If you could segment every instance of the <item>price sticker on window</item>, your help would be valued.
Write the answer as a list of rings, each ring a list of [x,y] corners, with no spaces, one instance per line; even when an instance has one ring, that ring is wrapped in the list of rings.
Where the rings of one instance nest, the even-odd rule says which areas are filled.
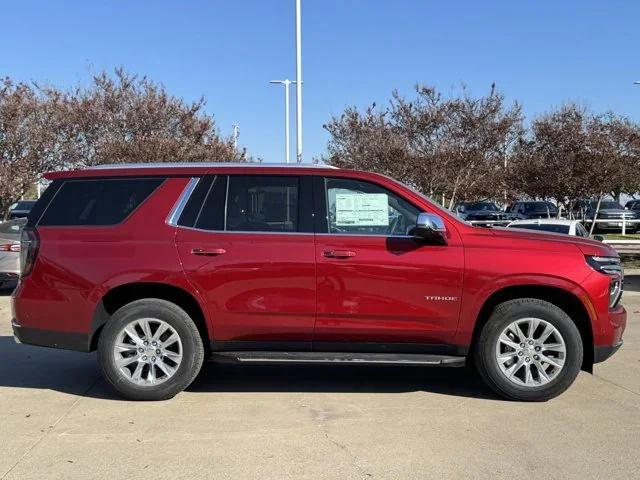
[[[336,226],[389,226],[389,213],[388,196],[385,194],[378,194],[342,193],[336,195]]]

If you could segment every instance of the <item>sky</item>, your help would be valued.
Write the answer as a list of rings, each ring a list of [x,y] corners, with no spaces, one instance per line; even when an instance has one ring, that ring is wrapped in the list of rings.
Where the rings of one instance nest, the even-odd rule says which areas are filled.
[[[416,83],[435,87],[446,95],[459,93],[463,84],[472,95],[486,94],[494,81],[510,102],[518,99],[529,119],[573,99],[597,112],[611,110],[640,122],[640,87],[632,83],[640,78],[638,22],[640,15],[640,2],[629,0],[534,1],[322,0],[302,0],[304,162],[325,153],[328,136],[322,125],[349,106],[386,105],[394,89],[410,96]],[[222,135],[230,135],[234,123],[240,126],[239,144],[246,147],[249,154],[269,162],[284,162],[284,87],[268,84],[271,79],[295,78],[294,0],[156,0],[48,1],[22,0],[2,3],[0,75],[23,81],[41,81],[64,89],[87,84],[93,74],[121,66],[129,72],[147,76],[165,86],[169,92],[190,101],[203,96],[207,99],[206,112],[214,115]],[[295,96],[292,88],[291,122],[291,150],[295,159]]]

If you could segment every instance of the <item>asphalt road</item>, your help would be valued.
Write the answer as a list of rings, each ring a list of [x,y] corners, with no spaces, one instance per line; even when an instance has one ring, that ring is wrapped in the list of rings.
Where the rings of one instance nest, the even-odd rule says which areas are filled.
[[[624,301],[630,314],[624,347],[609,361],[596,367],[595,375],[581,373],[573,387],[561,397],[540,405],[501,401],[465,369],[434,369],[403,367],[240,366],[207,364],[191,388],[170,401],[155,403],[124,402],[116,397],[99,374],[95,355],[15,345],[9,329],[9,296],[0,294],[0,479],[150,478],[157,479],[289,479],[412,479],[519,478],[632,479],[640,475],[640,271],[628,276]]]

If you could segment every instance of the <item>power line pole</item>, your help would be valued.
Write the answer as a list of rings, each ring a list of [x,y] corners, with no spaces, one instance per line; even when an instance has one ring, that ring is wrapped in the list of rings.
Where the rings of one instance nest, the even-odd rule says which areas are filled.
[[[285,94],[285,155],[286,163],[290,163],[290,92],[289,88],[292,83],[296,84],[296,81],[292,81],[288,79],[283,80],[273,80],[269,82],[272,84],[281,84],[284,86]]]
[[[302,123],[302,63],[301,40],[301,0],[295,0],[295,16],[296,56],[296,127],[297,149],[296,155],[297,163],[301,163],[303,159],[302,154],[303,150]]]

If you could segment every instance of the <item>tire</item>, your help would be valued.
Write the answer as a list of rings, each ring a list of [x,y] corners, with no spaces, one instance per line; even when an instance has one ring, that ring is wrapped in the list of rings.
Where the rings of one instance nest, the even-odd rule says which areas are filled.
[[[204,357],[203,343],[196,325],[186,312],[173,303],[158,299],[141,299],[128,304],[116,311],[103,329],[98,342],[98,359],[103,374],[108,382],[125,398],[131,400],[163,400],[170,399],[190,385],[200,371]],[[157,341],[157,347],[150,344]],[[131,335],[124,332],[125,327]]]
[[[487,384],[491,388],[500,396],[510,400],[527,401],[546,401],[560,395],[572,384],[580,371],[583,359],[583,346],[580,332],[569,316],[560,308],[546,301],[530,298],[522,298],[505,302],[497,306],[482,329],[473,353],[473,360],[480,375]],[[518,326],[521,335],[515,334],[514,323]],[[545,340],[540,341],[549,331],[553,331]],[[529,331],[533,326],[535,331],[530,335]],[[552,364],[561,365],[560,369]],[[523,342],[517,342],[521,337]]]

